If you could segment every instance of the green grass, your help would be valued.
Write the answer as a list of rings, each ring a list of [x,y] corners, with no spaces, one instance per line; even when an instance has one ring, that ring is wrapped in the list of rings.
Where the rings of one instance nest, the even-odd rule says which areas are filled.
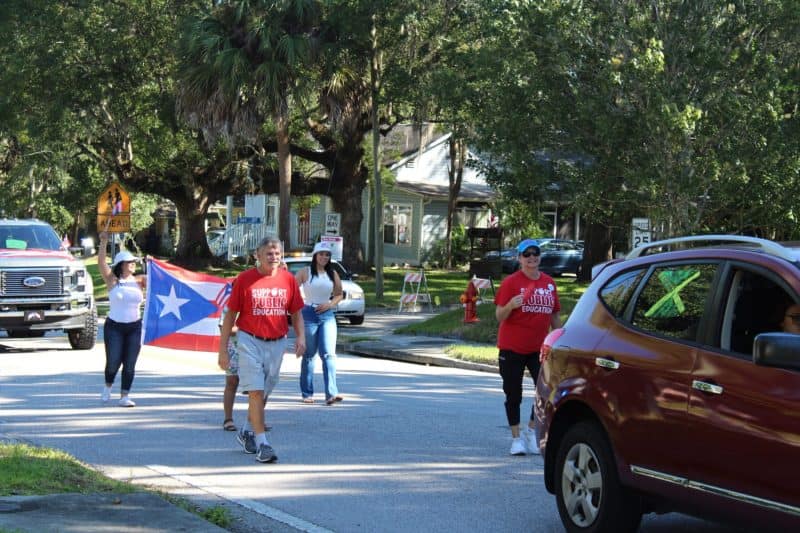
[[[0,443],[0,496],[26,496],[68,493],[130,493],[145,490],[144,487],[111,479],[85,465],[69,454],[58,450],[18,443]],[[233,521],[230,511],[224,507],[217,505],[206,508],[201,508],[184,499],[158,491],[161,496],[176,505],[200,516],[206,520],[223,528],[229,527]]]
[[[70,455],[57,450],[20,444],[0,443],[0,496],[21,495],[37,495],[61,493],[81,493],[112,492],[127,493],[142,489],[133,485],[113,480],[89,468]]]
[[[397,333],[404,334],[437,336],[483,344],[483,346],[467,345],[455,343],[445,350],[449,355],[459,359],[496,365],[497,355],[496,345],[498,324],[495,315],[495,307],[493,303],[477,305],[478,323],[463,324],[464,312],[461,308],[441,313],[428,320],[407,325],[396,330]],[[581,295],[585,292],[587,284],[577,282],[575,278],[564,277],[556,279],[561,307],[561,320],[565,322]]]
[[[434,303],[438,307],[446,307],[459,304],[459,296],[465,291],[469,278],[467,272],[460,270],[426,270],[425,273],[429,290]],[[383,299],[379,301],[375,296],[375,273],[359,275],[356,282],[364,289],[367,307],[383,307],[390,308],[398,306],[402,290],[405,273],[416,269],[408,269],[389,267],[385,267],[383,271]]]

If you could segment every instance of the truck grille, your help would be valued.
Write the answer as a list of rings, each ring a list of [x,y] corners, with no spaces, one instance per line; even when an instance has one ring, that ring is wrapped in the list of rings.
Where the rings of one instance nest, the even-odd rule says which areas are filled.
[[[45,269],[29,270],[5,269],[0,272],[0,297],[34,297],[61,296],[63,292],[63,269]],[[33,278],[40,278],[45,282],[40,284],[40,280]]]

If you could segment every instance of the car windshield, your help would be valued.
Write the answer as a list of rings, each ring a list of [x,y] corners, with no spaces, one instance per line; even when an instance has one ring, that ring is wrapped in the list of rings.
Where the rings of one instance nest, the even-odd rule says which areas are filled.
[[[293,261],[287,262],[287,267],[289,271],[293,274],[304,268],[310,267],[311,262],[310,258],[307,260]],[[332,265],[335,270],[339,276],[342,280],[350,278],[346,270],[337,262],[333,262]]]
[[[62,249],[62,244],[56,233],[48,226],[27,225],[23,226],[4,225],[0,227],[0,248],[5,249],[15,249],[19,250],[32,249],[52,250],[55,251]]]

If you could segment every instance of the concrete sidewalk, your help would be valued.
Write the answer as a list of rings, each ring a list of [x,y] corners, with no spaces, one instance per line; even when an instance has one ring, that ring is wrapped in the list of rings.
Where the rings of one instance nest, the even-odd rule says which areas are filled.
[[[113,531],[127,531],[135,533],[145,533],[187,531],[205,533],[226,531],[196,515],[168,502],[155,493],[138,492],[129,494],[79,494],[75,493],[38,496],[12,496],[0,497],[0,531],[102,533]],[[419,321],[427,318],[425,314],[401,315],[388,311],[372,311],[379,326],[371,328],[340,328],[337,349],[340,353],[347,353],[370,357],[391,359],[435,366],[443,366],[497,373],[497,367],[457,360],[446,355],[443,349],[459,340],[444,338],[393,334],[394,329],[412,321]],[[15,441],[0,434],[0,442],[11,442]],[[357,339],[351,342],[346,339],[348,335]]]

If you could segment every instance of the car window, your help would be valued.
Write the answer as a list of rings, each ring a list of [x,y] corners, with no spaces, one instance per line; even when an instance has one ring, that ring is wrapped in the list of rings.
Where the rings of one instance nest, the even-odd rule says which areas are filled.
[[[629,301],[635,289],[639,284],[645,272],[643,269],[624,272],[614,277],[601,288],[599,292],[600,299],[607,305],[612,314],[618,317],[622,316]]]
[[[798,301],[774,279],[767,275],[744,268],[734,268],[722,318],[722,324],[720,338],[720,347],[751,358],[755,336],[761,333],[782,331],[782,323],[787,306]]]
[[[287,267],[289,271],[293,274],[297,273],[300,269],[306,268],[310,265],[310,261],[294,261],[290,262],[287,262]]]
[[[718,264],[692,264],[662,267],[654,270],[641,291],[635,304],[633,315],[633,324],[642,329],[664,336],[687,340],[695,340],[699,324],[704,312],[714,277],[718,268]]]
[[[4,226],[0,235],[0,248],[15,249],[28,249],[61,250],[61,241],[58,236],[50,227],[46,226],[28,225],[30,226]]]

